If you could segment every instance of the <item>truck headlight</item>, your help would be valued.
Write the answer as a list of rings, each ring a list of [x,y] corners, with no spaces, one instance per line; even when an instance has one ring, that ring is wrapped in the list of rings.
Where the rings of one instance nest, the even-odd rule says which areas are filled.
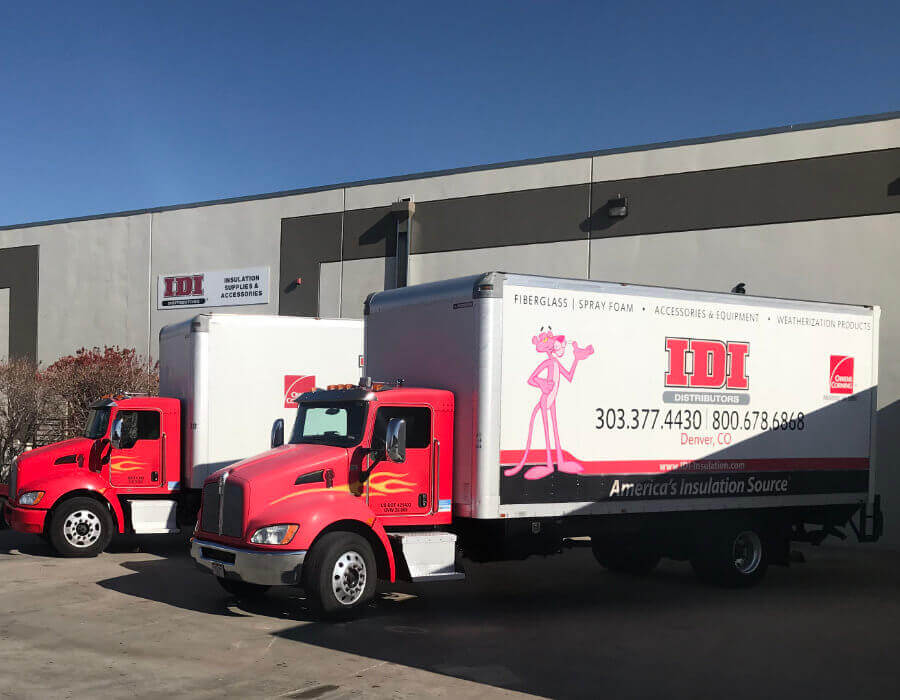
[[[258,529],[251,537],[250,542],[256,544],[279,545],[289,544],[300,527],[296,524],[277,524]]]
[[[30,491],[21,494],[18,499],[19,505],[30,506],[37,505],[45,494],[45,491]]]

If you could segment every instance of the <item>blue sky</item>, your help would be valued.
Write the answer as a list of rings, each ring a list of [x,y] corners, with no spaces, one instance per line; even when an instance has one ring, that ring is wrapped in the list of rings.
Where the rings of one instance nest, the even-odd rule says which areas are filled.
[[[376,177],[708,135],[889,111],[900,109],[900,2],[616,2],[277,2],[48,2],[7,0],[0,5],[0,225],[237,196]]]

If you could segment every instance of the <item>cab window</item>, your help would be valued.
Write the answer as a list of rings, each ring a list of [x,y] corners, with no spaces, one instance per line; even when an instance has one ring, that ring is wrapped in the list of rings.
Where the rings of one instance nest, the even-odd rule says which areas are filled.
[[[382,443],[389,421],[394,418],[404,419],[406,423],[407,448],[424,448],[429,447],[431,440],[431,409],[426,407],[395,406],[397,407],[381,407],[377,410],[373,435],[373,440]]]
[[[160,415],[157,411],[149,410],[127,410],[118,412],[116,418],[122,420],[122,433],[121,448],[126,449],[131,448],[140,440],[157,440],[160,436]]]

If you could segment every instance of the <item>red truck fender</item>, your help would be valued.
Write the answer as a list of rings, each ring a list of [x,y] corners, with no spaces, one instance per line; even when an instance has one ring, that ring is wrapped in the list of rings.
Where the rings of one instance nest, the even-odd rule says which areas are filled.
[[[322,536],[330,532],[341,530],[355,532],[365,537],[370,543],[379,565],[379,569],[384,579],[392,583],[396,581],[396,566],[392,549],[384,527],[373,516],[372,523],[354,519],[346,519],[335,522],[327,526],[317,533],[311,546]]]
[[[98,475],[91,472],[87,473],[81,471],[74,475],[68,474],[54,478],[42,479],[40,483],[40,490],[46,491],[40,505],[50,511],[62,502],[76,496],[86,496],[94,498],[106,504],[110,509],[114,517],[117,531],[121,534],[125,532],[125,518],[119,500],[116,496],[116,489],[112,488]]]
[[[363,499],[352,494],[345,488],[336,487],[316,493],[305,492],[300,499],[284,500],[265,510],[251,520],[247,531],[252,532],[257,528],[280,522],[297,522],[301,526],[289,549],[310,550],[322,535],[335,530],[348,530],[362,535],[370,542],[379,564],[380,573],[390,582],[394,582],[396,572],[393,552],[384,527]],[[302,504],[302,509],[299,513],[294,509]]]

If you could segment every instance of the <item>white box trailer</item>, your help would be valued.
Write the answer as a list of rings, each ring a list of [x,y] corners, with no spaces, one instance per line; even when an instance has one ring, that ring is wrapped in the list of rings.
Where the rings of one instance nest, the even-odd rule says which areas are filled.
[[[160,395],[180,399],[182,406],[182,476],[185,488],[199,489],[209,474],[236,461],[269,449],[272,423],[280,417],[290,426],[296,413],[295,397],[316,387],[346,380],[346,376],[358,373],[362,364],[363,324],[357,320],[209,313],[184,322],[167,326],[160,331]]]
[[[477,523],[504,521],[503,533],[512,532],[511,520],[523,520],[532,534],[552,528],[577,535],[576,520],[597,534],[602,530],[664,528],[697,520],[697,514],[731,511],[766,513],[792,529],[793,538],[819,540],[861,511],[859,537],[870,540],[881,532],[881,522],[876,500],[874,454],[879,308],[494,272],[373,294],[366,302],[366,373],[378,381],[402,378],[405,385],[449,389],[455,394],[453,513],[459,531],[478,531]],[[813,534],[805,533],[808,522],[822,527]],[[675,541],[662,548],[670,553],[679,548]]]
[[[298,394],[356,373],[362,363],[362,323],[358,321],[228,314],[202,314],[188,321],[164,327],[160,333],[160,396],[124,395],[93,402],[82,439],[65,441],[23,454],[15,461],[10,478],[11,498],[0,499],[0,515],[7,511],[12,525],[23,532],[46,533],[56,550],[67,556],[94,556],[105,549],[114,532],[141,534],[168,533],[195,526],[204,478],[221,467],[269,450],[275,420],[293,420]],[[31,494],[40,493],[40,510],[17,498],[20,484],[28,483]]]

